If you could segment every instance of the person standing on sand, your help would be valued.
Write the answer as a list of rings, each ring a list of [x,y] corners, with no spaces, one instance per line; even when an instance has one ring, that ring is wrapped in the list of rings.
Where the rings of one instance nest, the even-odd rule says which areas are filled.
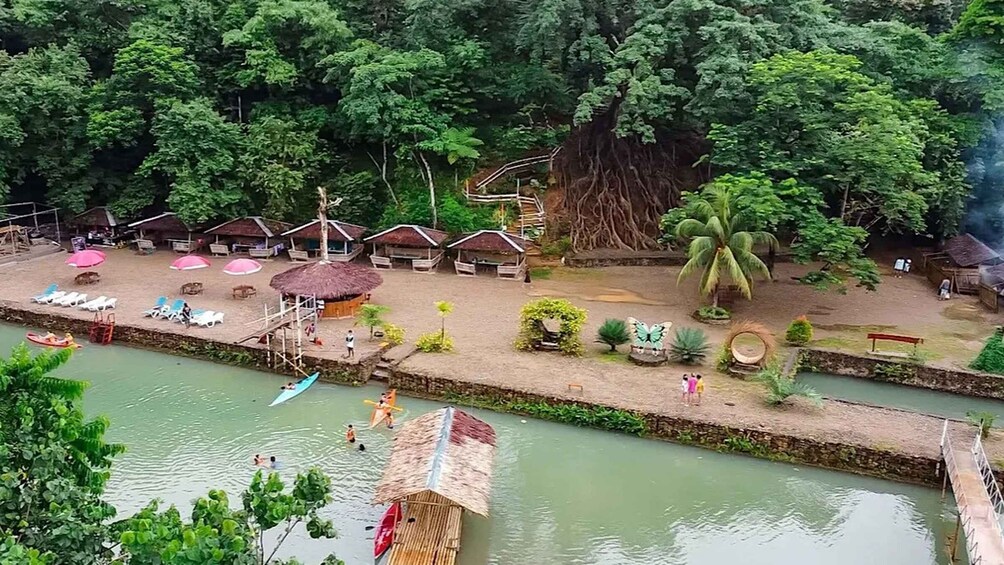
[[[704,391],[704,383],[700,374],[696,375],[696,388],[697,400],[696,404],[701,405],[702,396]]]
[[[685,404],[689,404],[688,396],[689,386],[689,382],[688,375],[684,374],[682,378],[681,389],[681,401]]]
[[[905,270],[905,264],[906,260],[902,257],[895,259],[894,266],[894,274],[895,278],[901,278],[904,270]]]
[[[350,359],[354,358],[354,342],[355,338],[352,330],[350,329],[347,333],[345,339],[346,351],[346,355],[345,357]]]
[[[691,374],[687,382],[687,393],[688,399],[687,403],[691,405],[695,404],[695,400],[697,384],[697,378],[695,374]]]
[[[950,292],[951,284],[950,280],[946,278],[941,283],[939,286],[939,300],[946,300],[950,299]]]

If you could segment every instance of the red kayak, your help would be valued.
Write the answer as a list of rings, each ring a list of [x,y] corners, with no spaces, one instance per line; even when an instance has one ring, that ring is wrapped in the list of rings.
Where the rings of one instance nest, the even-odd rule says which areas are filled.
[[[69,341],[63,338],[55,338],[51,340],[47,340],[45,336],[31,332],[26,332],[26,338],[27,340],[38,345],[59,348],[65,348],[69,347],[76,348],[80,348],[81,346],[75,342]]]
[[[402,519],[400,502],[394,502],[387,510],[384,514],[379,525],[377,527],[374,543],[374,556],[375,562],[379,564],[382,558],[388,551],[392,545],[395,531],[397,525]]]

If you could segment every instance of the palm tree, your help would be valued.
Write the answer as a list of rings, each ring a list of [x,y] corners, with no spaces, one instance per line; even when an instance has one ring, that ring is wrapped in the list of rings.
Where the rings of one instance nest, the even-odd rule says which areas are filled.
[[[757,274],[769,280],[770,271],[761,259],[752,252],[754,245],[765,244],[772,250],[778,246],[776,236],[764,231],[745,231],[748,223],[742,212],[733,212],[736,196],[727,189],[711,184],[688,206],[691,216],[679,222],[674,230],[677,237],[689,239],[688,260],[679,274],[678,282],[698,271],[703,270],[699,291],[704,295],[710,295],[714,306],[718,306],[719,290],[724,276],[730,279],[747,299],[751,298],[752,280]]]

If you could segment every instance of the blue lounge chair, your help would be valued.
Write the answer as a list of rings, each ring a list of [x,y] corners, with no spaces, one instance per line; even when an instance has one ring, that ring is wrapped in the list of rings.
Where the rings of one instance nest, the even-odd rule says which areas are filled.
[[[57,284],[53,283],[48,286],[43,293],[40,294],[31,298],[31,302],[41,302],[52,295],[56,292],[58,288]]]
[[[179,315],[184,305],[185,301],[182,299],[176,299],[171,305],[171,306],[164,309],[157,315],[154,317],[160,317],[165,318],[171,320],[175,317]]]
[[[160,296],[157,300],[154,306],[150,309],[144,311],[142,316],[150,316],[154,317],[158,315],[163,310],[166,305],[168,300],[166,296]]]

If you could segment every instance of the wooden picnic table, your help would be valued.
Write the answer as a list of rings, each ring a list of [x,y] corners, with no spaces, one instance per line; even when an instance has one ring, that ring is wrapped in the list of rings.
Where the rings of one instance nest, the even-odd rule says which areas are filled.
[[[238,299],[245,299],[253,295],[257,294],[255,287],[250,285],[241,285],[233,288],[233,298]]]
[[[186,283],[181,286],[181,293],[185,295],[197,295],[203,293],[203,283],[199,282],[189,282],[191,283]]]
[[[85,285],[94,284],[100,281],[100,277],[99,273],[95,272],[85,272],[80,274],[75,277],[75,283],[81,285]]]

